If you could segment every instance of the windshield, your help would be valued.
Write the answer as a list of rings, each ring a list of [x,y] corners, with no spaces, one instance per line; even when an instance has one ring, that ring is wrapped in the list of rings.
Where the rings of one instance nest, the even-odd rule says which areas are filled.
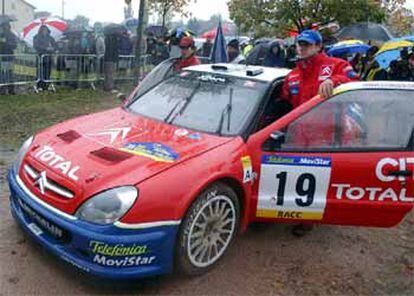
[[[255,112],[267,88],[267,83],[207,73],[185,71],[162,82],[146,93],[136,99],[128,106],[129,110],[135,113],[171,124],[195,130],[227,136],[238,135],[242,132]]]

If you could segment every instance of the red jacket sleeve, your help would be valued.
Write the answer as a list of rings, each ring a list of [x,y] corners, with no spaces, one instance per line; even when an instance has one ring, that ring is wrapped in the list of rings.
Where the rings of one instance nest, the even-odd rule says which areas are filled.
[[[359,76],[358,75],[354,70],[352,66],[347,62],[343,60],[339,59],[337,59],[337,63],[335,66],[334,72],[330,79],[333,81],[335,87],[341,84],[354,81],[358,81],[359,80]]]

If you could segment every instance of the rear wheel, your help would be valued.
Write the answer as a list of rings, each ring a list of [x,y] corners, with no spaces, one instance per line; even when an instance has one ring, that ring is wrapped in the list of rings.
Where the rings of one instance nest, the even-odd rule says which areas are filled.
[[[190,207],[183,221],[179,234],[177,242],[177,264],[179,269],[183,272],[190,275],[195,275],[203,273],[213,266],[220,260],[228,249],[238,231],[240,214],[240,205],[236,193],[227,185],[220,183],[215,183],[202,193]]]

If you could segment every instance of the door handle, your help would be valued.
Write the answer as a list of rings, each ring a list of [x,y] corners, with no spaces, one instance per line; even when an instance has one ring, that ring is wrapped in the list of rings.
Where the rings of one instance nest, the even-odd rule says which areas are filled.
[[[409,177],[413,175],[413,171],[411,170],[396,170],[394,171],[388,171],[386,174],[389,176],[396,176]]]

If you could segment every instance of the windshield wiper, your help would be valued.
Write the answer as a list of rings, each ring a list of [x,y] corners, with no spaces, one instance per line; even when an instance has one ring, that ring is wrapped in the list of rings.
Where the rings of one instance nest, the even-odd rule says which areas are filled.
[[[227,131],[230,131],[231,119],[231,115],[233,102],[233,94],[234,90],[232,87],[230,90],[229,101],[223,110],[221,114],[221,115],[218,127],[216,131],[216,133],[220,136],[222,136],[222,131],[224,123],[224,118],[226,114],[228,115],[227,126]]]
[[[166,117],[164,120],[164,122],[171,124],[177,117],[178,115],[182,115],[184,111],[185,111],[193,97],[194,97],[199,88],[201,84],[201,82],[199,82],[190,95],[182,100],[179,100],[174,107]],[[172,116],[183,100],[185,101],[184,105],[181,108],[170,120],[171,115]]]

